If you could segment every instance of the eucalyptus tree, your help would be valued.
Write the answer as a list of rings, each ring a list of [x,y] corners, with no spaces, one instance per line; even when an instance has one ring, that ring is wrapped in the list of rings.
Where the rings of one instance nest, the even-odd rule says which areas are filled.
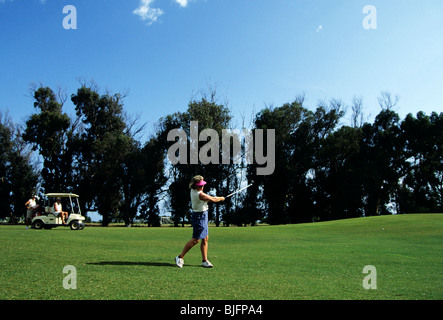
[[[32,152],[25,141],[23,141],[20,127],[12,122],[11,118],[6,114],[0,113],[0,218],[8,218],[11,214],[15,217],[21,217],[25,212],[24,204],[30,196],[37,191],[36,189],[39,182],[38,171],[36,167],[32,156]]]
[[[119,173],[126,156],[134,146],[134,142],[127,129],[123,108],[122,95],[118,93],[112,95],[108,93],[100,95],[96,88],[83,86],[70,97],[75,107],[77,117],[82,124],[82,130],[74,137],[77,148],[76,161],[76,171],[79,191],[89,205],[90,210],[96,209],[103,217],[103,225],[108,225],[113,219],[118,217],[120,205],[122,200],[121,183]]]
[[[35,100],[33,107],[39,111],[32,115],[26,122],[26,128],[23,134],[23,140],[33,145],[33,150],[38,152],[43,159],[43,166],[41,171],[41,175],[43,180],[43,187],[47,193],[57,190],[57,192],[65,191],[70,185],[70,175],[72,162],[71,155],[68,149],[68,130],[71,124],[71,120],[67,114],[62,112],[63,102],[54,92],[50,87],[40,87],[35,91],[33,96]]]

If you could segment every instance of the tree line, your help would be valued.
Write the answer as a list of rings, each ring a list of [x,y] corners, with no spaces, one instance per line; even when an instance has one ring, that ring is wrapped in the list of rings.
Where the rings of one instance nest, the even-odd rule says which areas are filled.
[[[315,110],[306,109],[303,96],[279,107],[266,107],[253,116],[249,124],[244,122],[236,129],[263,130],[275,129],[275,169],[272,175],[257,175],[257,163],[246,163],[243,150],[242,160],[226,164],[171,164],[166,153],[175,141],[168,141],[168,133],[175,129],[182,129],[190,140],[191,121],[198,121],[198,130],[213,129],[221,135],[223,130],[234,128],[234,117],[226,104],[219,103],[215,90],[191,100],[186,111],[167,115],[157,121],[152,135],[142,143],[140,136],[146,127],[124,111],[123,94],[101,93],[96,84],[82,85],[70,98],[75,108],[75,116],[70,117],[62,110],[68,96],[44,86],[33,89],[35,113],[21,126],[13,123],[6,113],[0,115],[0,217],[21,216],[25,213],[24,204],[32,193],[59,192],[72,192],[80,195],[82,212],[96,211],[103,217],[102,224],[106,226],[113,221],[123,221],[129,226],[135,219],[144,220],[150,226],[160,226],[160,211],[170,211],[175,227],[187,222],[190,213],[189,182],[193,175],[203,175],[209,182],[206,192],[226,195],[252,182],[252,187],[221,204],[210,206],[210,216],[216,225],[253,225],[259,221],[275,224],[297,223],[396,213],[429,212],[442,212],[443,200],[443,112],[409,114],[402,120],[394,110],[398,101],[388,93],[382,93],[379,99],[381,110],[372,123],[363,121],[362,99],[353,99],[350,125],[340,125],[346,114],[346,108],[340,100],[319,103]],[[199,141],[199,146],[204,146],[207,141]]]

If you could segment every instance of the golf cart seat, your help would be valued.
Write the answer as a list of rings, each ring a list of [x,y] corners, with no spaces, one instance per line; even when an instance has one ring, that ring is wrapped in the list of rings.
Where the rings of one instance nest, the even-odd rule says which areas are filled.
[[[45,211],[46,215],[47,215],[51,214],[55,216],[54,212],[54,208],[51,206],[49,207],[48,205],[46,208],[45,206]]]

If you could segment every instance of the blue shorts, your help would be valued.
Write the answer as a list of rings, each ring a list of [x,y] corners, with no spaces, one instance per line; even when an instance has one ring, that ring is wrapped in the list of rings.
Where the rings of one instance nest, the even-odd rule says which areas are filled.
[[[191,221],[193,228],[193,234],[192,238],[197,239],[205,239],[208,235],[208,213],[209,212],[206,211],[202,212],[193,212]]]

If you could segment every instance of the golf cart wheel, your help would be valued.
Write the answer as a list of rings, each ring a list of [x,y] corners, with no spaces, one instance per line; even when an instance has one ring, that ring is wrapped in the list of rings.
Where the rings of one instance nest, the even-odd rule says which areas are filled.
[[[80,229],[80,225],[79,221],[75,221],[71,222],[70,226],[71,230],[78,230]]]
[[[39,220],[37,220],[33,222],[32,227],[32,228],[36,229],[40,230],[38,229],[43,229],[43,228],[45,224],[44,225],[43,221]]]
[[[70,228],[73,230],[83,230],[85,227],[84,223],[80,221],[73,221],[72,223],[71,221]]]

